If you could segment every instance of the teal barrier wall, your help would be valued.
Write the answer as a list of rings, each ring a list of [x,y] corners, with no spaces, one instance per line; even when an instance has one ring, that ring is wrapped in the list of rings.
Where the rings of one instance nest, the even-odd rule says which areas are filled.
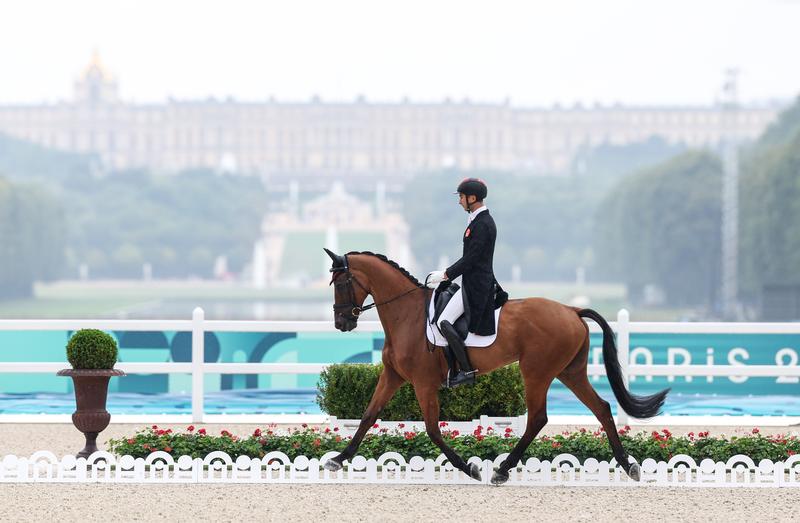
[[[205,362],[322,363],[379,362],[383,341],[382,332],[326,333],[289,332],[271,333],[206,332],[205,337]],[[800,335],[764,334],[634,334],[630,338],[631,355],[637,363],[667,363],[671,357],[676,364],[689,362],[693,364],[797,365],[800,352]],[[671,386],[674,391],[686,393],[711,393],[737,395],[797,395],[800,391],[799,378],[716,378],[675,376],[674,380],[662,377],[649,378],[637,377],[630,382],[635,393]],[[191,358],[191,333],[168,331],[112,331],[120,346],[119,361],[124,362],[188,362]],[[72,331],[0,331],[0,362],[39,362],[66,361],[65,346]],[[318,375],[230,375],[208,374],[204,380],[206,392],[248,389],[277,389],[314,388]],[[111,392],[160,393],[188,394],[191,389],[191,376],[184,374],[129,375],[112,381]],[[0,374],[0,393],[71,392],[71,380],[47,374]],[[603,361],[593,355],[600,355],[602,339],[599,334],[592,334],[592,361]],[[591,380],[602,390],[607,386],[605,376]]]

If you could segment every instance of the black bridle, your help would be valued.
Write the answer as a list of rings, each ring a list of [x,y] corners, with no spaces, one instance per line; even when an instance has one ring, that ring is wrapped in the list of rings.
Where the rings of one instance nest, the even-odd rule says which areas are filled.
[[[328,285],[333,284],[335,288],[345,287],[345,291],[349,297],[350,301],[349,303],[338,304],[334,303],[333,308],[335,313],[340,312],[347,319],[351,321],[356,322],[361,314],[367,310],[388,304],[424,287],[416,287],[390,299],[380,303],[373,303],[366,305],[358,305],[356,301],[353,281],[357,285],[368,295],[372,294],[350,271],[347,255],[342,255],[343,267],[333,267],[329,270],[332,274],[331,282]],[[338,273],[344,273],[346,278],[337,278]]]

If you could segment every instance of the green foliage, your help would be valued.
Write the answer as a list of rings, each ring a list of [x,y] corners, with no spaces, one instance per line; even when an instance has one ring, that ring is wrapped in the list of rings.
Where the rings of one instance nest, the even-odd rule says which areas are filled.
[[[742,171],[740,179],[740,240],[739,245],[740,289],[744,298],[756,303],[760,292],[765,285],[785,284],[800,284],[797,268],[800,264],[800,231],[794,224],[800,223],[800,138],[800,99],[795,105],[782,114],[778,121],[770,127],[756,147],[751,150],[742,163]]]
[[[219,436],[207,434],[205,430],[189,426],[185,432],[177,433],[154,425],[127,438],[108,440],[109,450],[116,454],[143,458],[156,451],[164,451],[174,456],[186,455],[201,459],[213,451],[223,451],[235,458],[241,455],[261,458],[273,451],[283,452],[292,460],[299,456],[318,458],[330,451],[341,452],[352,439],[338,435],[337,429],[301,428],[278,433],[274,426],[256,430],[248,437],[239,437],[224,429]],[[738,454],[747,455],[757,463],[763,459],[782,461],[800,452],[800,440],[795,436],[761,436],[755,428],[752,434],[741,437],[712,437],[706,432],[675,437],[667,430],[630,434],[630,427],[619,430],[620,440],[627,451],[640,462],[649,458],[665,462],[678,454],[688,455],[698,463],[707,458],[724,462]],[[547,461],[562,453],[572,454],[582,461],[588,458],[609,461],[614,457],[603,429],[592,432],[582,429],[553,436],[542,436],[534,439],[523,455],[523,461],[532,457]],[[406,431],[402,426],[392,431],[375,425],[366,435],[357,453],[368,459],[376,459],[386,452],[397,452],[407,460],[415,456],[434,460],[441,452],[424,432]],[[461,434],[442,421],[441,430],[446,443],[465,459],[473,456],[493,460],[512,449],[520,439],[510,428],[502,430],[478,426],[471,434]]]
[[[0,177],[0,259],[3,263],[0,267],[0,299],[31,296],[34,281],[52,279],[60,275],[64,259],[65,232],[64,223],[64,214],[60,205],[50,193],[37,185],[25,183],[11,184]]]
[[[475,385],[468,385],[440,391],[440,419],[455,421],[478,419],[481,415],[498,416],[516,416],[525,412],[524,389],[518,366],[514,364],[497,370],[487,375],[479,376]],[[383,365],[361,364],[336,364],[327,367],[319,376],[317,402],[324,412],[342,419],[360,419],[364,412],[375,389]],[[379,417],[384,420],[422,420],[422,415],[412,387],[407,382],[398,391],[385,407]]]
[[[607,277],[624,281],[633,295],[646,284],[656,284],[664,291],[669,304],[688,305],[713,305],[718,284],[721,259],[721,166],[717,158],[706,152],[687,152],[667,162],[624,178],[605,199],[598,210],[596,244],[599,271]]]
[[[95,329],[81,329],[72,335],[66,346],[67,358],[74,369],[112,369],[117,359],[118,350],[115,339],[105,332]]]

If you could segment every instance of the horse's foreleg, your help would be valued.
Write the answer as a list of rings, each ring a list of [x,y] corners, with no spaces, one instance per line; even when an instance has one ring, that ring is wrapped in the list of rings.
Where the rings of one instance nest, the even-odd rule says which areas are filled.
[[[474,479],[481,481],[480,468],[474,464],[469,464],[451,448],[446,444],[442,436],[439,424],[439,417],[438,380],[434,386],[415,386],[415,391],[424,419],[427,433],[432,442],[440,448],[452,465]]]
[[[509,470],[517,465],[521,457],[532,441],[540,431],[547,424],[546,403],[547,387],[543,387],[541,382],[534,383],[533,380],[526,380],[525,385],[526,402],[528,417],[525,432],[507,457],[494,472],[490,482],[494,485],[500,485],[509,480]]]
[[[353,457],[367,432],[373,425],[381,411],[404,382],[394,369],[385,365],[379,379],[374,393],[365,411],[358,428],[351,441],[339,455],[330,459],[324,464],[324,468],[331,471],[340,470],[344,461]]]

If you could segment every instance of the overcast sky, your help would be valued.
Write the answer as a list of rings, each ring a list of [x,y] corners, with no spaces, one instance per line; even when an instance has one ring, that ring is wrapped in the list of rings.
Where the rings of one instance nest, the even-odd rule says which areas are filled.
[[[141,102],[232,96],[244,100],[305,100],[316,94],[324,100],[353,100],[359,93],[374,101],[437,101],[447,97],[497,103],[509,98],[513,105],[549,105],[554,103],[707,104],[718,98],[725,68],[739,68],[739,94],[743,101],[794,98],[800,91],[800,29],[800,2],[794,0],[584,1],[565,0],[476,2],[429,0],[378,1],[268,1],[70,0],[22,0],[5,3],[0,10],[0,103],[51,101],[71,98],[73,82],[97,48],[105,65],[118,77],[123,99]]]

